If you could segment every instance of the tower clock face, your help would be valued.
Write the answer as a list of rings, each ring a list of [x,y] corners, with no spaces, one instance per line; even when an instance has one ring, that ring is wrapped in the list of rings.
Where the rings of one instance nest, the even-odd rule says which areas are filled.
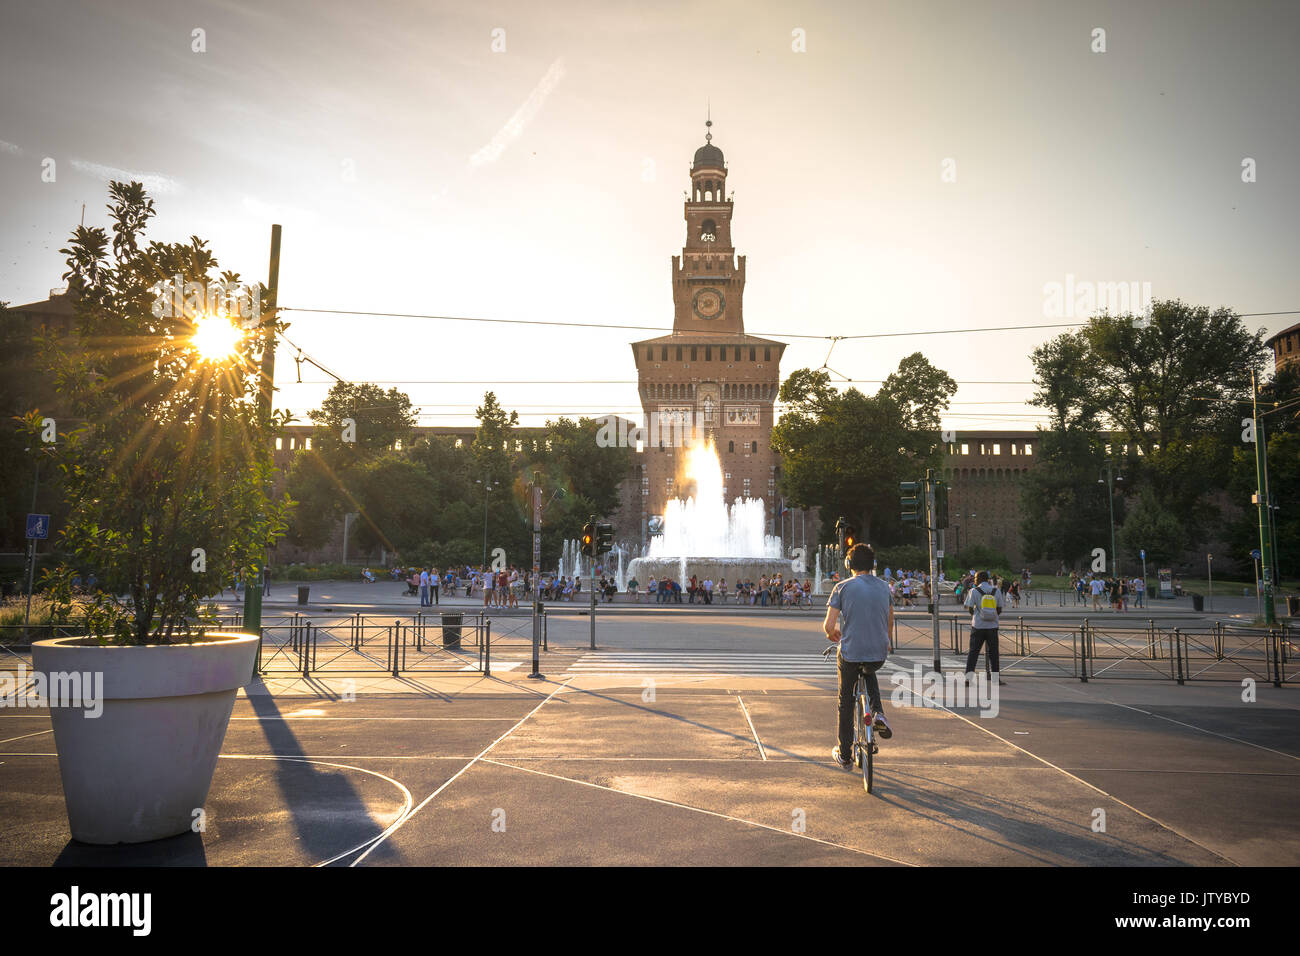
[[[722,314],[726,303],[721,292],[712,288],[703,288],[696,292],[693,301],[693,308],[697,316],[702,319],[709,320],[716,318]]]

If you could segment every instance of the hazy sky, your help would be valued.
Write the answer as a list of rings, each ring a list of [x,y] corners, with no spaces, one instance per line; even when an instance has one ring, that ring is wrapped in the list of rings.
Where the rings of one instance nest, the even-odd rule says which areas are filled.
[[[224,266],[265,281],[270,223],[284,224],[280,305],[670,327],[670,259],[684,243],[683,192],[710,101],[716,142],[728,159],[737,252],[747,255],[746,330],[763,335],[844,335],[1049,324],[1045,283],[1150,283],[1151,295],[1248,313],[1300,309],[1300,6],[1297,2],[993,2],[697,3],[95,2],[0,0],[0,299],[22,304],[62,284],[60,248],[79,219],[103,226],[109,178],[144,178],[158,204],[151,239],[208,238]],[[636,409],[631,342],[654,332],[319,315],[287,312],[290,339],[342,378],[400,384],[431,423],[467,424],[487,387],[532,425],[550,417]],[[1028,382],[1028,352],[1054,329],[841,341],[828,365],[871,388],[917,349],[961,382]],[[957,428],[1033,426],[1029,385],[962,385],[946,423]],[[306,364],[298,386],[290,348],[278,359],[279,404],[304,413],[323,396],[329,379]],[[781,371],[823,364],[830,342],[792,338]],[[519,379],[626,381],[621,385],[508,385]],[[1245,320],[1272,333],[1300,319],[1284,315]],[[55,182],[41,181],[45,158],[55,160]],[[1241,181],[1245,159],[1254,160],[1256,182]]]

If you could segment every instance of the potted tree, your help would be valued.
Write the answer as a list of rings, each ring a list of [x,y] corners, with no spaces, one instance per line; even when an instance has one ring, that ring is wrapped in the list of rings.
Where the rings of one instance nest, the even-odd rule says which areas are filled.
[[[77,227],[67,254],[69,291],[78,301],[74,333],[42,342],[57,387],[77,420],[61,424],[61,461],[70,513],[61,534],[61,548],[76,565],[96,567],[103,586],[86,610],[86,636],[35,642],[32,653],[36,673],[82,676],[80,700],[50,698],[52,720],[71,833],[76,840],[101,844],[142,842],[188,831],[207,794],[238,688],[251,679],[258,639],[254,635],[213,633],[203,628],[202,602],[238,572],[248,580],[285,527],[289,499],[271,499],[271,443],[286,419],[259,409],[259,352],[276,330],[274,319],[260,321],[261,286],[233,319],[226,314],[239,276],[216,272],[217,260],[197,236],[187,244],[140,243],[144,227],[155,212],[140,183],[111,183],[112,239],[102,228]],[[66,570],[50,578],[56,593],[70,577]],[[100,697],[87,706],[87,685]]]

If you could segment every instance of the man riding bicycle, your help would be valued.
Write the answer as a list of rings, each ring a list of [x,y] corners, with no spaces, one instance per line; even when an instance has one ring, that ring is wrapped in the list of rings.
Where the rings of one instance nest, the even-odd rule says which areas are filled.
[[[874,719],[873,728],[883,740],[892,737],[892,730],[884,717],[876,671],[886,662],[893,625],[893,611],[889,586],[884,580],[874,575],[875,553],[870,544],[860,543],[851,548],[844,562],[853,575],[837,584],[830,595],[824,629],[829,641],[839,643],[837,658],[839,678],[838,709],[838,745],[832,750],[832,757],[843,770],[852,767],[852,755],[855,687],[860,673],[865,678]]]

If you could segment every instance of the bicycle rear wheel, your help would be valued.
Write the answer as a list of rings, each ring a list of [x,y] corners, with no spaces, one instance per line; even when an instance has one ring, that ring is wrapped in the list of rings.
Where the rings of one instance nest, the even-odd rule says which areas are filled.
[[[863,699],[861,694],[857,694],[855,699],[853,759],[855,766],[860,769],[863,765],[863,754],[867,747],[865,732],[865,718],[863,710]]]

